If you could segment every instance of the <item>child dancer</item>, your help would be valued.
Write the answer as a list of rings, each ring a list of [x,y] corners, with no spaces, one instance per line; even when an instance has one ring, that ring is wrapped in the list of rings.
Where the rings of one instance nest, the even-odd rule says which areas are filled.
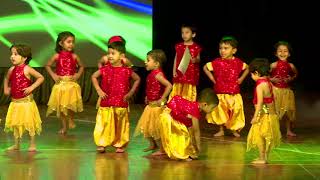
[[[198,85],[200,69],[199,67],[201,47],[192,40],[196,35],[196,31],[195,27],[188,25],[182,25],[181,29],[181,33],[183,42],[176,44],[175,47],[176,53],[173,68],[173,88],[171,93],[169,99],[176,95],[182,96],[182,97],[191,101],[196,101],[197,93],[196,86]]]
[[[191,160],[197,158],[200,150],[200,131],[199,127],[200,111],[204,111],[206,114],[210,113],[218,104],[218,99],[212,89],[209,88],[202,90],[199,96],[198,102],[190,101],[179,96],[175,96],[168,102],[167,107],[160,116],[160,130],[161,144],[162,148],[157,152],[152,155],[157,155],[166,154],[171,159]]]
[[[14,139],[15,142],[13,146],[9,147],[7,150],[20,150],[20,140],[24,132],[28,131],[30,138],[30,145],[28,151],[36,151],[35,135],[36,133],[39,135],[42,129],[41,125],[41,121],[38,109],[36,104],[33,99],[32,92],[44,81],[44,77],[38,72],[34,69],[27,65],[32,58],[31,48],[29,46],[21,44],[16,44],[11,46],[10,50],[11,52],[11,56],[10,58],[13,65],[9,70],[4,80],[4,91],[5,95],[10,95],[12,99],[8,109],[5,126],[5,131],[13,131]],[[32,84],[31,77],[33,77],[37,80]]]
[[[160,139],[159,130],[159,117],[163,109],[162,105],[166,102],[166,98],[169,94],[172,88],[171,84],[166,78],[161,68],[166,61],[166,56],[164,52],[158,48],[147,53],[146,68],[149,71],[151,71],[147,77],[145,102],[147,105],[144,110],[138,123],[135,132],[135,136],[141,133],[149,140],[150,145],[145,151],[153,150],[157,148],[156,140]]]
[[[57,53],[52,56],[45,67],[48,72],[55,82],[55,85],[53,86],[49,101],[48,103],[47,116],[55,111],[58,118],[61,118],[62,127],[58,133],[65,135],[68,129],[75,128],[74,117],[74,112],[83,112],[83,107],[81,93],[81,89],[78,83],[76,82],[80,77],[84,70],[84,66],[80,59],[78,55],[73,52],[74,50],[75,36],[71,32],[66,31],[59,33],[56,43],[56,47],[55,49]],[[55,62],[56,68],[55,72],[52,71],[51,67]],[[79,69],[77,73],[77,68]]]
[[[272,148],[279,146],[281,139],[281,135],[279,127],[279,121],[275,109],[273,93],[272,89],[272,85],[268,77],[270,68],[267,59],[256,59],[251,62],[249,66],[252,79],[256,82],[254,93],[254,97],[253,102],[255,106],[255,112],[251,122],[252,125],[247,138],[247,152],[252,148],[258,148],[259,152],[259,157],[251,163],[259,164],[263,164],[267,163],[268,159],[268,155]]]
[[[271,81],[275,87],[273,89],[275,97],[275,104],[276,110],[280,117],[280,121],[286,115],[286,122],[287,136],[296,136],[296,134],[292,132],[291,126],[296,119],[296,114],[295,99],[293,91],[290,88],[289,83],[296,78],[298,73],[296,68],[293,64],[288,62],[290,56],[291,48],[290,44],[284,41],[280,41],[275,45],[276,51],[276,56],[278,59],[277,61],[271,64]]]
[[[214,110],[210,116],[207,116],[207,122],[219,125],[219,131],[213,136],[224,136],[224,129],[223,124],[226,128],[231,130],[234,136],[240,137],[239,131],[244,127],[245,123],[245,118],[243,108],[243,104],[242,97],[240,93],[240,85],[248,74],[249,73],[247,64],[246,64],[238,58],[234,56],[237,51],[238,41],[233,37],[226,36],[222,38],[219,44],[219,52],[221,57],[214,60],[208,63],[203,67],[204,71],[209,78],[214,84],[214,89],[219,99],[219,103],[218,107]]]
[[[105,152],[105,147],[112,145],[116,148],[116,153],[122,153],[129,140],[129,129],[128,106],[128,100],[135,93],[140,81],[140,77],[130,68],[122,65],[121,58],[125,57],[125,48],[124,43],[116,41],[108,45],[108,61],[111,63],[102,67],[92,75],[92,82],[101,100],[97,114],[94,132],[94,140],[97,146],[97,152]],[[130,82],[131,78],[134,82],[130,90]],[[101,77],[101,83],[99,86],[98,78]]]

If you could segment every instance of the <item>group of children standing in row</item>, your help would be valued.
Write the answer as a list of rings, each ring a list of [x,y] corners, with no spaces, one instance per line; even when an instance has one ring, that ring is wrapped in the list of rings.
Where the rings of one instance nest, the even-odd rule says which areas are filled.
[[[165,53],[158,48],[147,53],[146,68],[149,72],[146,81],[146,95],[145,100],[146,106],[137,125],[134,135],[142,134],[149,140],[150,146],[144,151],[155,150],[159,147],[152,155],[159,155],[166,154],[169,158],[191,160],[198,157],[200,149],[200,136],[199,121],[202,110],[206,115],[207,122],[219,125],[219,131],[213,136],[224,136],[224,128],[231,130],[234,136],[240,137],[240,131],[245,125],[245,119],[242,98],[240,92],[240,86],[250,71],[252,79],[256,81],[254,97],[255,112],[251,122],[252,126],[248,135],[247,149],[258,148],[261,156],[252,163],[267,163],[267,157],[270,150],[280,144],[281,135],[278,120],[287,114],[287,136],[296,136],[291,130],[292,123],[295,119],[295,112],[294,95],[288,84],[297,76],[297,71],[293,64],[288,62],[290,55],[290,45],[286,42],[277,42],[275,54],[279,60],[270,65],[266,59],[255,59],[248,65],[235,56],[238,42],[232,37],[223,37],[219,43],[219,49],[220,57],[206,64],[203,68],[204,72],[213,83],[215,88],[204,89],[198,95],[197,90],[200,71],[200,59],[201,47],[192,40],[197,35],[193,26],[182,26],[181,33],[183,41],[175,46],[176,52],[173,69],[173,86],[166,78],[161,68],[167,59]],[[94,86],[99,96],[96,120],[93,136],[99,153],[105,152],[105,148],[109,146],[115,147],[118,154],[124,152],[129,140],[129,123],[128,100],[135,93],[140,82],[140,78],[131,68],[132,63],[126,57],[125,39],[120,36],[114,36],[109,39],[107,54],[100,59],[99,68],[91,77]],[[9,69],[4,82],[4,93],[12,98],[6,118],[5,131],[14,131],[15,144],[7,150],[20,150],[20,140],[24,131],[28,131],[31,139],[29,151],[36,151],[35,134],[41,134],[41,121],[37,107],[32,97],[32,91],[40,85],[44,80],[43,76],[27,64],[31,59],[31,50],[29,46],[16,44],[11,47],[11,59],[13,66]],[[50,97],[48,104],[47,116],[55,111],[57,116],[61,119],[62,127],[59,133],[66,134],[68,129],[76,126],[74,122],[74,113],[83,111],[80,85],[76,82],[84,71],[84,66],[80,59],[74,52],[75,35],[66,31],[59,34],[56,43],[56,52],[46,65],[46,69],[55,82]],[[52,64],[56,64],[55,72],[51,68]],[[30,79],[32,75],[36,80],[32,83]]]

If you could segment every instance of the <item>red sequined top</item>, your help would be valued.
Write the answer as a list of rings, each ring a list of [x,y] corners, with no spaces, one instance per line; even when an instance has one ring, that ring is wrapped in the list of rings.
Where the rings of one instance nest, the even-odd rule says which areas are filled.
[[[273,102],[274,100],[273,92],[272,89],[272,85],[270,80],[269,78],[267,79],[258,79],[256,82],[255,88],[254,91],[254,95],[253,104],[257,104],[257,95],[256,88],[259,84],[264,83],[268,83],[269,88],[271,95],[270,97],[264,97],[263,99],[263,103],[265,104],[269,104]]]
[[[71,76],[75,74],[77,69],[77,61],[73,58],[73,54],[72,52],[64,51],[60,51],[58,57],[56,60],[56,74],[60,76]]]
[[[32,81],[25,76],[24,71],[25,64],[19,66],[15,66],[11,73],[9,78],[11,89],[11,97],[15,99],[19,99],[27,96],[29,96],[24,94],[24,89],[32,85]]]
[[[243,71],[246,64],[238,58],[234,58],[229,60],[220,58],[217,58],[211,62],[211,69],[212,67],[214,77],[216,81],[216,84],[214,85],[214,89],[217,94],[236,94],[240,93],[240,86],[237,81]]]
[[[133,72],[132,69],[124,66],[118,67],[113,67],[113,66],[109,64],[104,66],[100,68],[101,78],[102,76],[101,83],[101,89],[105,92],[107,96],[106,98],[101,100],[100,105],[102,107],[110,107],[112,106],[117,107],[121,107],[125,108],[128,107],[128,102],[124,101],[123,99],[125,95],[129,92],[130,84],[130,79]]]
[[[156,79],[156,75],[160,73],[161,74],[164,76],[162,69],[154,69],[156,70],[152,70],[150,74],[147,77],[146,83],[147,81],[146,88],[146,92],[147,100],[150,101],[154,101],[158,100],[162,97],[164,90],[164,86]]]
[[[274,84],[274,86],[281,88],[285,88],[289,87],[289,84],[283,80],[289,77],[294,75],[294,73],[290,65],[287,61],[278,60],[277,63],[276,68],[273,69],[271,73],[271,78],[276,77],[282,80],[276,83],[272,83]]]
[[[173,77],[173,82],[176,83],[188,84],[197,85],[199,80],[199,76],[200,70],[199,63],[193,63],[190,61],[189,65],[184,75],[178,69],[180,63],[187,46],[182,42],[175,45],[176,55],[176,70],[177,76],[175,77]],[[191,56],[194,58],[198,56],[202,49],[201,48],[198,44],[194,43],[192,45],[188,45],[188,47],[190,51]]]
[[[192,120],[186,116],[189,114],[198,119],[200,119],[201,114],[200,113],[199,103],[197,102],[188,101],[180,96],[175,96],[168,102],[167,107],[171,109],[171,115],[173,119],[178,121],[182,123],[188,127],[191,127],[192,125]]]

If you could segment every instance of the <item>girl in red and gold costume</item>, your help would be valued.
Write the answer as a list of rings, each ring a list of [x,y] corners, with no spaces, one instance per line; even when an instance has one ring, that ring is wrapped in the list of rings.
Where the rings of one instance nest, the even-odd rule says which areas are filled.
[[[101,99],[96,119],[96,123],[94,131],[94,140],[97,146],[97,152],[105,152],[105,147],[110,146],[116,147],[116,153],[122,153],[129,141],[129,128],[128,105],[128,100],[134,93],[136,91],[140,81],[140,77],[130,68],[123,65],[121,59],[125,57],[125,48],[124,43],[117,41],[108,45],[108,64],[102,67],[92,75],[92,82],[98,94]],[[131,78],[134,82],[130,90],[130,82]],[[101,77],[101,81],[100,86],[97,78]]]
[[[47,116],[55,111],[58,118],[61,118],[62,127],[59,132],[61,134],[66,134],[68,129],[75,128],[74,117],[74,113],[83,111],[83,106],[82,102],[81,89],[77,81],[80,77],[84,70],[84,66],[80,59],[78,55],[74,53],[75,36],[71,32],[65,31],[60,33],[59,34],[56,43],[56,47],[55,49],[57,53],[52,56],[49,60],[45,67],[48,72],[55,82],[49,99],[47,112],[46,114]],[[55,72],[50,68],[54,64],[56,65]]]
[[[216,124],[220,126],[220,130],[213,136],[224,136],[224,129],[223,124],[226,128],[231,130],[234,136],[240,137],[239,131],[244,127],[245,123],[245,118],[244,114],[242,97],[240,93],[240,85],[248,74],[249,72],[247,64],[242,61],[238,58],[234,56],[237,50],[238,41],[233,37],[228,36],[222,38],[219,44],[219,49],[220,57],[206,64],[203,69],[206,74],[213,83],[215,92],[219,99],[219,105],[207,118],[208,123]]]
[[[200,150],[200,135],[199,122],[201,114],[200,111],[204,111],[206,114],[210,113],[218,104],[218,99],[216,95],[210,87],[206,89],[202,90],[199,96],[198,102],[187,100],[180,96],[175,96],[168,102],[167,106],[163,112],[160,116],[160,121],[159,125],[161,141],[161,147],[159,151],[152,154],[154,155],[160,155],[165,154],[171,159],[187,160],[188,161],[197,158]]]
[[[273,148],[280,145],[281,138],[281,134],[279,126],[279,118],[276,112],[272,86],[269,76],[270,69],[269,64],[267,59],[256,59],[250,63],[249,67],[251,74],[252,79],[256,82],[254,93],[253,103],[255,106],[255,112],[251,122],[252,125],[247,138],[247,151],[253,148],[257,148],[259,151],[259,157],[251,163],[258,164],[263,164],[267,163],[268,159],[268,155]]]
[[[10,49],[11,53],[11,57],[10,58],[13,65],[9,70],[4,80],[4,91],[5,95],[11,95],[12,100],[9,106],[6,118],[5,129],[6,132],[13,131],[14,138],[15,140],[15,144],[6,150],[20,150],[20,141],[24,132],[28,131],[30,138],[30,145],[28,151],[36,151],[35,134],[39,135],[42,129],[41,124],[41,120],[37,106],[33,99],[32,92],[44,81],[44,77],[38,72],[27,64],[32,58],[31,48],[26,45],[20,44],[15,44],[17,45],[12,45]],[[31,77],[33,77],[37,80],[32,84]]]
[[[196,86],[198,85],[200,69],[199,67],[201,47],[192,40],[196,35],[196,28],[189,25],[183,25],[181,28],[181,33],[183,42],[176,44],[175,47],[176,53],[173,68],[173,88],[171,93],[169,99],[177,95],[182,97],[191,101],[196,101],[197,93]]]
[[[166,61],[166,56],[164,52],[160,49],[150,50],[147,54],[146,67],[147,71],[152,71],[148,75],[146,81],[146,93],[145,102],[147,105],[144,110],[137,125],[135,132],[135,136],[141,133],[149,140],[150,145],[145,151],[153,150],[157,148],[156,140],[160,139],[159,129],[159,125],[160,115],[163,110],[163,105],[165,104],[167,96],[168,96],[172,88],[171,84],[166,78],[161,68]]]
[[[296,78],[298,73],[296,68],[293,64],[288,62],[290,55],[291,47],[289,43],[284,41],[280,41],[275,45],[276,51],[275,55],[278,59],[277,61],[271,64],[271,80],[274,86],[275,103],[277,112],[279,114],[280,120],[286,115],[286,122],[287,136],[296,136],[296,134],[292,132],[291,128],[293,123],[296,119],[296,114],[295,99],[293,91],[290,88],[289,83]]]

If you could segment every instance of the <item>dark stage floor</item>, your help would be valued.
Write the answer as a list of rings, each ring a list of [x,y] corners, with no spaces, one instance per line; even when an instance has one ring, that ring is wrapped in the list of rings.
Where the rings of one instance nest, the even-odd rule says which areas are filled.
[[[114,149],[110,148],[107,153],[103,154],[96,153],[92,135],[95,121],[96,110],[93,105],[85,105],[85,112],[76,115],[77,128],[69,132],[68,136],[61,136],[57,134],[60,126],[58,119],[54,117],[44,118],[46,106],[39,106],[40,111],[43,118],[43,133],[37,137],[37,144],[38,152],[34,153],[27,152],[28,144],[28,136],[23,137],[22,150],[14,152],[6,152],[5,149],[13,143],[12,134],[6,134],[1,130],[0,135],[0,180],[21,180],[28,179],[69,180],[78,179],[82,180],[103,179],[153,179],[179,180],[212,179],[228,179],[232,180],[243,179],[269,179],[273,180],[282,179],[320,179],[320,138],[319,133],[320,121],[320,103],[309,97],[297,101],[298,117],[295,130],[299,137],[293,138],[283,137],[283,144],[271,153],[270,164],[264,165],[251,165],[250,162],[257,156],[257,152],[246,152],[246,136],[250,126],[247,122],[247,127],[241,132],[242,138],[236,138],[229,135],[222,138],[212,138],[217,128],[204,122],[201,123],[202,135],[202,150],[199,159],[189,162],[169,160],[165,157],[153,157],[142,151],[149,144],[141,137],[132,138],[125,154],[114,154]],[[131,105],[131,134],[134,129],[137,121],[143,109],[143,105]],[[0,110],[0,116],[4,121],[7,106],[2,106]],[[247,119],[249,123],[253,107],[246,108]],[[5,122],[1,121],[2,130]]]

